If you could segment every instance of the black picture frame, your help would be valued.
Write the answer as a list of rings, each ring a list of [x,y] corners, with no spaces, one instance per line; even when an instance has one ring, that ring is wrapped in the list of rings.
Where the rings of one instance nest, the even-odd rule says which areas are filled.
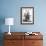
[[[34,24],[34,7],[21,7],[21,24]]]

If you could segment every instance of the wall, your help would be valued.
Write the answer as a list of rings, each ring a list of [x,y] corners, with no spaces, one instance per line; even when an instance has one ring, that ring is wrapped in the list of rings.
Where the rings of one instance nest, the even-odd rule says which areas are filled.
[[[0,8],[0,18],[2,18],[13,17],[15,19],[15,23],[14,26],[11,26],[11,32],[28,32],[26,31],[31,32],[32,30],[32,32],[36,31],[40,31],[41,32],[45,35],[46,35],[46,0],[0,0],[0,5],[1,3]],[[24,25],[20,24],[20,18],[21,16],[20,11],[21,7],[24,7],[25,6],[29,7],[27,6],[31,7],[32,5],[34,8],[34,24],[32,25]],[[0,28],[0,32],[8,32],[8,26],[7,26],[4,24],[0,24],[1,25]],[[45,42],[45,44],[46,44],[46,43]]]
[[[30,31],[28,32],[35,31],[42,31],[42,32],[46,31],[46,25],[45,27],[46,23],[46,20],[45,22],[46,18],[46,12],[45,14],[46,10],[46,6],[45,3],[46,5],[46,0],[1,0],[1,15],[0,16],[5,17],[5,18],[8,17],[13,17],[15,19],[15,23],[13,27],[12,25],[11,31],[23,31],[21,32],[26,31]],[[21,7],[24,7],[25,6],[29,7],[27,6],[31,7],[32,5],[34,8],[34,24],[32,25],[21,25],[20,22],[20,18],[21,16],[20,11]],[[9,31],[7,29],[9,28],[5,25],[2,25],[2,30],[1,28],[2,32]],[[13,28],[14,28],[14,29],[13,30]]]

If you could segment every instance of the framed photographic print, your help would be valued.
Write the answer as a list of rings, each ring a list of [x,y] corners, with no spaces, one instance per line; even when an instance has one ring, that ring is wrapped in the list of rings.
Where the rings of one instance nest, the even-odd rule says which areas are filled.
[[[34,24],[34,7],[21,7],[21,24]]]

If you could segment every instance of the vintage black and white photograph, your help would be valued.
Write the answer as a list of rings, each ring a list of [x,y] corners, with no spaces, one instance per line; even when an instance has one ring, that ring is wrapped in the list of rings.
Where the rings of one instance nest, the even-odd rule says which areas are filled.
[[[21,10],[21,24],[34,24],[34,7],[22,7]]]

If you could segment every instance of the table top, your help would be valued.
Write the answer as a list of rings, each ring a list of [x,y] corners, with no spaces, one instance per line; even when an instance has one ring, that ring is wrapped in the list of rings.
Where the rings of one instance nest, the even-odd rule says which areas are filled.
[[[24,33],[28,33],[26,32],[11,32],[11,35],[9,35],[6,31],[4,34],[4,38],[7,39],[30,39],[28,40],[33,39],[43,39],[43,35],[39,32],[31,32],[33,33],[28,35]],[[35,33],[37,34],[39,35],[35,35]]]

